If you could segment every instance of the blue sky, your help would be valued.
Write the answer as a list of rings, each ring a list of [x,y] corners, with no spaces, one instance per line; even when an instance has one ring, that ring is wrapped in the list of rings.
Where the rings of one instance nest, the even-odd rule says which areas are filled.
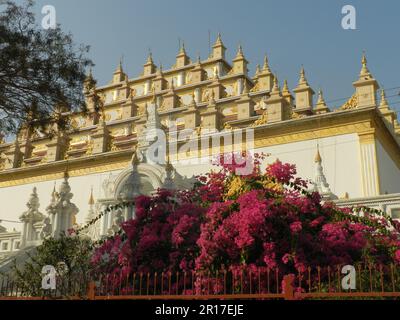
[[[400,87],[400,66],[398,62],[400,55],[400,43],[398,38],[400,1],[391,0],[378,1],[366,0],[360,1],[320,0],[264,1],[246,0],[215,1],[163,0],[143,1],[119,0],[37,0],[36,5],[38,16],[43,5],[50,4],[56,6],[57,20],[65,30],[71,32],[77,42],[91,45],[90,55],[96,65],[93,71],[100,84],[107,84],[121,56],[124,55],[124,68],[130,77],[138,75],[145,61],[149,48],[151,48],[155,62],[161,61],[165,68],[169,68],[174,62],[178,49],[178,38],[183,39],[188,53],[193,59],[199,53],[203,59],[208,55],[208,33],[210,29],[212,42],[219,31],[228,50],[228,60],[232,59],[236,52],[238,44],[242,44],[245,55],[250,62],[250,74],[253,75],[256,64],[262,62],[264,52],[268,53],[272,71],[277,72],[280,81],[287,77],[291,90],[297,83],[300,66],[304,65],[309,82],[316,91],[319,87],[323,89],[328,105],[340,105],[342,101],[330,101],[350,96],[353,91],[352,83],[358,76],[362,51],[366,51],[370,71],[384,88]],[[341,28],[342,6],[350,4],[356,8],[357,30],[345,30]],[[396,96],[400,88],[387,91],[389,101],[400,102],[400,96]],[[400,111],[400,103],[392,105]]]

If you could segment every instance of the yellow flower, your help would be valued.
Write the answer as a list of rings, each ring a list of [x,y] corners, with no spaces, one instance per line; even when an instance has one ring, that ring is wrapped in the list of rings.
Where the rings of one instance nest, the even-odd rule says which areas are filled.
[[[228,187],[227,191],[225,195],[226,198],[229,198],[236,195],[240,194],[245,184],[243,180],[238,176],[235,176],[230,182],[228,185]]]

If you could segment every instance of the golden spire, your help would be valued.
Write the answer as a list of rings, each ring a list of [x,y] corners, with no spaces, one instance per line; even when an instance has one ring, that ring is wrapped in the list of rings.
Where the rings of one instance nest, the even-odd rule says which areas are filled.
[[[116,73],[123,73],[122,62],[122,56],[119,61],[119,63],[115,72]]]
[[[244,57],[244,56],[241,44],[239,44],[238,49],[238,51],[236,57]]]
[[[266,53],[264,57],[263,71],[266,72],[270,73],[271,71],[269,65],[269,63],[268,58]]]
[[[290,92],[288,87],[288,83],[286,79],[285,78],[283,87],[282,92],[287,93],[289,93]]]
[[[324,104],[325,106],[325,101],[323,95],[323,93],[321,89],[319,89],[318,93],[318,97],[317,104]]]
[[[319,145],[317,145],[317,151],[314,161],[316,163],[321,163],[322,161],[322,160],[319,150]]]
[[[154,63],[152,57],[152,53],[149,49],[149,53],[147,59],[146,64],[153,64]]]
[[[300,72],[299,85],[303,84],[308,85],[305,75],[305,71],[303,66],[302,65]]]
[[[93,187],[92,185],[89,199],[88,204],[92,206],[93,205],[95,204],[93,193]]]
[[[218,32],[217,38],[213,46],[213,47],[224,46],[224,45],[221,38],[221,34],[219,33]]]
[[[370,73],[367,66],[367,60],[365,52],[363,52],[362,58],[361,63],[362,61],[362,67],[360,73],[360,77],[365,76],[370,76]]]
[[[178,55],[186,55],[186,53],[184,41],[182,41],[182,42]]]
[[[387,103],[385,92],[383,88],[381,91],[381,99],[380,103],[379,108],[383,109],[384,108],[388,108],[388,101]]]
[[[280,92],[280,88],[279,88],[277,75],[274,76],[272,91],[272,92],[276,93],[274,92]]]

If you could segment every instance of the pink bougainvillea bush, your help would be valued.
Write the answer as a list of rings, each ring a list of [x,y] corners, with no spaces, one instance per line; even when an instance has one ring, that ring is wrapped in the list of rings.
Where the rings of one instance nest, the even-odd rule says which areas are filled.
[[[307,191],[307,182],[297,177],[295,166],[277,161],[263,169],[260,165],[265,157],[258,155],[252,156],[243,154],[245,158],[255,164],[244,176],[237,171],[245,164],[240,164],[233,155],[223,155],[219,157],[220,170],[198,177],[198,182],[193,190],[178,192],[160,191],[152,197],[139,197],[136,201],[136,219],[123,223],[124,240],[119,236],[106,242],[96,250],[92,260],[97,267],[107,272],[116,270],[152,272],[173,271],[195,271],[200,274],[215,273],[221,270],[256,273],[262,268],[275,273],[277,282],[286,274],[303,274],[311,267],[362,263],[367,264],[400,264],[399,223],[381,212],[363,208],[337,208],[332,202],[322,202],[319,193]],[[217,280],[210,285],[215,293],[221,290],[221,283]],[[196,280],[197,290],[202,290],[205,281],[201,277]]]

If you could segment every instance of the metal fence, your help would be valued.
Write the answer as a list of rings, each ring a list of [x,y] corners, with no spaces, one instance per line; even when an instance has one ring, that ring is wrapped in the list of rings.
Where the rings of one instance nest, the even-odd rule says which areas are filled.
[[[286,274],[278,269],[260,268],[249,270],[223,270],[212,272],[176,272],[148,273],[130,273],[126,275],[122,273],[108,274],[96,274],[89,277],[81,275],[65,278],[57,278],[57,290],[39,290],[36,294],[32,294],[16,281],[6,277],[0,278],[0,299],[85,299],[102,300],[125,299],[178,299],[182,300],[205,299],[284,299],[288,300],[299,299],[364,299],[368,298],[381,299],[400,299],[400,267],[393,265],[370,265],[355,265],[354,289],[344,289],[343,282],[347,274],[342,274],[342,266],[309,268],[296,274]]]

